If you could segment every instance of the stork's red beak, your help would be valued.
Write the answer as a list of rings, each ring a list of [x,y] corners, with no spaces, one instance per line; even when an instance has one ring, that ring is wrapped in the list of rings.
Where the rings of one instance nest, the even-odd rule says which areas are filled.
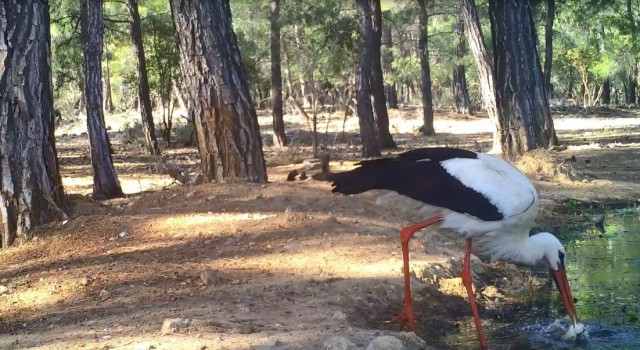
[[[549,268],[549,272],[555,281],[557,287],[561,296],[571,322],[575,326],[579,322],[573,298],[571,293],[566,274],[564,266],[559,266],[557,270]]]

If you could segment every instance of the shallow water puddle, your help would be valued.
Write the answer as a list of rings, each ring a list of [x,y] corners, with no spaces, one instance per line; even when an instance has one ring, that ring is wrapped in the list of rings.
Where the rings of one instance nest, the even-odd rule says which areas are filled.
[[[528,300],[532,306],[529,310],[512,311],[513,315],[506,315],[508,321],[496,321],[486,329],[491,349],[640,349],[640,211],[636,209],[607,215],[604,234],[596,231],[584,233],[566,245],[567,257],[567,272],[580,321],[588,326],[588,340],[571,341],[561,339],[565,332],[553,323],[559,319],[565,328],[568,324],[568,320],[558,292],[551,281]],[[459,349],[476,348],[475,329],[470,327],[448,341],[452,346]]]

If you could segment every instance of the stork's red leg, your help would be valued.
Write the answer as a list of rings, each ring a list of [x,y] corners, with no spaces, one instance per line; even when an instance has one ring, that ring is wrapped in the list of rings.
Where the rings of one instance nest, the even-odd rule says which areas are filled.
[[[401,329],[403,329],[407,323],[412,332],[418,334],[417,330],[415,326],[413,308],[410,287],[409,253],[408,248],[409,241],[412,237],[414,233],[424,228],[437,223],[444,219],[440,214],[422,222],[406,227],[401,230],[401,243],[403,258],[404,290],[405,305],[403,311],[396,317],[401,323]]]
[[[484,334],[478,309],[472,287],[472,277],[470,271],[471,240],[469,237],[466,241],[466,246],[464,260],[461,277],[464,285],[467,291],[476,329],[480,343],[481,349],[488,349],[488,343],[486,339]]]

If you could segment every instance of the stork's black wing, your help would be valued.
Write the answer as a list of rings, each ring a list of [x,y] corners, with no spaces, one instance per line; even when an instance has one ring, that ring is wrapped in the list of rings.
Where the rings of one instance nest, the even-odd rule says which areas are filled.
[[[443,166],[441,162],[453,159],[463,159],[478,160],[477,153],[465,150],[453,148],[424,148],[406,152],[392,158],[384,158],[359,162],[359,167],[349,171],[330,175],[328,179],[333,182],[334,187],[331,191],[346,194],[356,194],[375,189],[391,190],[408,197],[425,203],[449,209],[457,212],[469,214],[486,221],[495,221],[503,219],[503,215],[491,201],[482,194],[472,188],[464,185],[454,174],[450,174]]]

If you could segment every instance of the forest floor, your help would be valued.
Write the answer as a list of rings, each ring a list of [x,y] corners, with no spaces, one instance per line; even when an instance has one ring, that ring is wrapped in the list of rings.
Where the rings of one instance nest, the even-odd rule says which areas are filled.
[[[348,197],[330,194],[330,184],[309,179],[286,182],[287,174],[311,157],[310,135],[305,121],[289,114],[286,118],[291,147],[281,149],[271,146],[269,116],[261,116],[270,183],[262,185],[235,182],[184,186],[154,171],[154,163],[137,144],[128,144],[120,130],[125,120],[135,120],[135,113],[108,117],[115,152],[113,158],[126,198],[103,201],[91,200],[92,177],[87,137],[82,133],[82,123],[69,124],[58,130],[58,147],[64,185],[70,199],[69,220],[37,228],[33,241],[0,252],[0,349],[347,349],[347,339],[363,350],[372,339],[385,334],[399,337],[409,349],[419,342],[408,333],[399,333],[394,317],[402,307],[402,260],[397,232],[412,220],[408,215],[375,205],[367,196]],[[538,187],[541,199],[540,227],[555,232],[590,226],[589,217],[608,207],[637,205],[640,197],[640,118],[637,110],[560,108],[554,110],[556,130],[566,149],[534,153],[518,163]],[[459,275],[462,245],[434,233],[412,243],[411,255],[417,323],[430,349],[476,348],[475,339],[453,345],[443,336],[468,330],[470,313]],[[416,131],[421,124],[418,109],[390,110],[392,132],[401,150],[426,146],[445,145],[480,150],[490,149],[490,130],[487,118],[436,113],[436,137],[423,137]],[[474,258],[473,267],[481,313],[485,321],[517,312],[522,294],[547,281],[541,270],[521,269],[507,263],[486,263]],[[320,115],[321,144],[331,144],[333,170],[347,169],[359,158],[356,117],[348,118],[342,135],[342,116],[335,116],[327,126],[325,115]],[[197,168],[197,152],[191,148],[178,147],[164,150],[163,160],[178,166]],[[172,328],[162,322],[183,318]]]

